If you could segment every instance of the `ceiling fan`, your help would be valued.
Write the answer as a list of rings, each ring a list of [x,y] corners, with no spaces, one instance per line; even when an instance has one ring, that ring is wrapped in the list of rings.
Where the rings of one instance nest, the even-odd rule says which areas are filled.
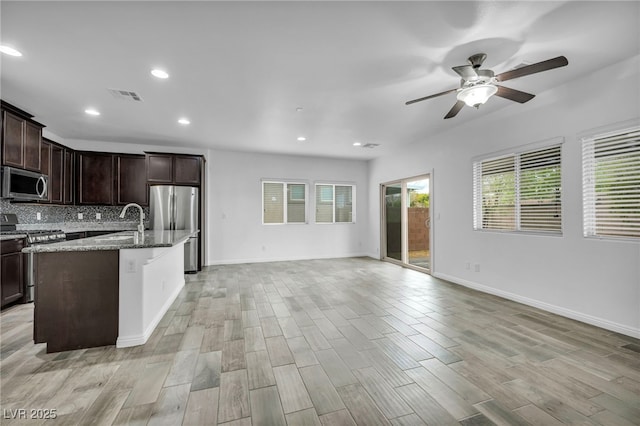
[[[544,61],[507,71],[497,75],[490,69],[480,69],[487,55],[482,52],[468,57],[469,64],[451,68],[461,77],[461,87],[406,102],[407,105],[455,92],[457,92],[457,101],[444,118],[446,119],[454,117],[466,105],[478,108],[494,95],[523,104],[536,96],[535,95],[498,85],[497,83],[569,65],[566,57],[560,56]]]

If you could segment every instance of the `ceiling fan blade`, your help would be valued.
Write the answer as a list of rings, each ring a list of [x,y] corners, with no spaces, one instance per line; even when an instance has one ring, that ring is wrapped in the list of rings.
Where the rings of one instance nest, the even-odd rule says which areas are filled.
[[[472,65],[464,65],[460,66],[452,67],[453,70],[458,74],[466,81],[473,80],[477,79],[478,75]]]
[[[496,80],[501,82],[516,78],[522,77],[528,75],[561,67],[568,65],[567,57],[561,56],[547,60],[529,65],[509,71],[507,71],[496,76]]]
[[[405,105],[409,105],[418,102],[433,98],[447,94],[453,92],[454,92],[458,89],[453,89],[442,92],[421,98],[420,98],[409,101],[406,102]]]
[[[444,118],[444,119],[448,119],[456,116],[459,112],[465,105],[466,104],[462,101],[458,100]]]
[[[497,85],[497,91],[494,95],[510,100],[521,103],[527,102],[535,97],[535,95],[506,87]]]

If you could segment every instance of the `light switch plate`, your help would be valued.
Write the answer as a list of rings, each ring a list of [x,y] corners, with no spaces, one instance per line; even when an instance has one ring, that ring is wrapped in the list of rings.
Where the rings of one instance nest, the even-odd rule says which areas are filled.
[[[41,219],[41,214],[42,213],[38,212],[36,214],[36,218],[39,222]]]
[[[101,218],[101,213],[97,212],[95,218],[97,219],[95,220],[100,220]]]
[[[83,220],[83,213],[78,213],[78,218],[79,220]]]

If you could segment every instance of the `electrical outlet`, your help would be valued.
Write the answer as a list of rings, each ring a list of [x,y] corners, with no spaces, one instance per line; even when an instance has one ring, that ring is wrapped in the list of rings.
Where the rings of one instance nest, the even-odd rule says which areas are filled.
[[[470,270],[470,262],[466,262],[465,264],[465,268],[466,270]]]
[[[129,273],[135,273],[136,271],[136,265],[135,260],[127,260],[126,271]]]
[[[42,213],[38,212],[36,214],[36,218],[39,222],[41,219],[41,214]]]
[[[474,263],[474,268],[475,272],[480,272],[480,265],[481,264],[477,263],[475,265]]]
[[[95,215],[96,220],[100,220],[101,218],[101,213],[97,212]]]
[[[83,220],[83,213],[78,213],[78,218],[79,220]]]

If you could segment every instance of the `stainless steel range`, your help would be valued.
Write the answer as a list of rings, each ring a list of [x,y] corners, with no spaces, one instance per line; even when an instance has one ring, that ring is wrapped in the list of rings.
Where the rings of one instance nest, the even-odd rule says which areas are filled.
[[[44,244],[49,244],[67,240],[65,234],[62,230],[17,230],[18,221],[16,214],[2,214],[0,217],[0,234],[4,235],[13,234],[26,234],[26,238],[27,246],[36,246]],[[26,259],[26,287],[25,298],[26,302],[33,302],[35,294],[35,283],[36,279],[34,270],[35,264],[34,259],[35,253],[28,253]]]

